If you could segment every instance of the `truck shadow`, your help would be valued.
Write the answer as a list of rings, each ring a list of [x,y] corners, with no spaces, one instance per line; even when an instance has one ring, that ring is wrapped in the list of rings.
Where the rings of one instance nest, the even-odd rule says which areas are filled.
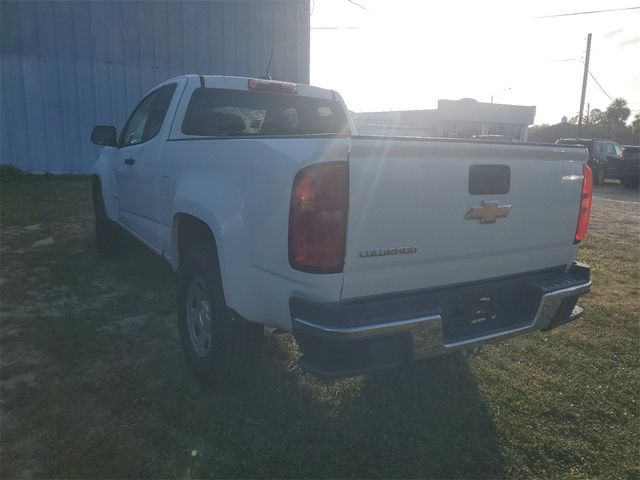
[[[140,459],[113,472],[105,457],[102,467],[117,475],[160,476],[285,477],[344,478],[348,477],[443,478],[495,478],[504,476],[502,457],[490,412],[467,361],[462,355],[451,355],[430,360],[409,369],[389,371],[358,378],[324,381],[303,372],[296,364],[297,351],[294,340],[288,335],[267,334],[263,360],[254,380],[246,385],[230,391],[210,392],[199,386],[191,377],[182,356],[175,326],[173,276],[160,259],[140,247],[132,240],[125,240],[122,256],[99,267],[116,281],[120,277],[129,284],[129,292],[142,292],[152,301],[139,308],[165,319],[163,325],[141,327],[142,336],[117,339],[104,350],[104,361],[109,362],[111,352],[126,342],[128,351],[133,352],[122,370],[104,383],[106,394],[99,398],[86,391],[88,405],[95,404],[112,415],[116,424],[124,418],[138,418],[131,432],[114,427],[111,437],[101,439],[117,449],[112,439],[141,434]],[[124,315],[126,294],[113,298],[119,307],[103,319],[108,322],[111,315]],[[79,417],[90,424],[94,421],[88,413]],[[124,403],[136,391],[137,403]],[[87,466],[82,472],[92,474],[97,471]],[[198,452],[194,459],[186,455],[193,450]]]
[[[306,432],[302,438],[289,444],[289,451],[304,448],[306,476],[319,477],[398,478],[496,478],[504,476],[502,456],[490,411],[482,396],[466,357],[454,354],[423,362],[412,368],[395,370],[352,379],[323,381],[297,370],[298,381],[293,384],[286,379],[292,375],[280,369],[280,363],[272,358],[265,358],[266,368],[275,369],[268,376],[271,383],[287,382],[291,394],[284,408],[304,412],[315,410],[314,414],[295,420],[294,425]],[[274,430],[280,427],[280,412],[275,410],[272,417]]]
[[[208,392],[197,385],[186,370],[177,339],[171,349],[175,354],[172,360],[161,360],[162,391],[174,393],[167,397],[166,413],[173,418],[175,406],[184,404],[185,391],[192,404],[188,417],[207,416],[211,409],[225,431],[251,452],[251,457],[243,460],[241,468],[225,472],[230,475],[268,477],[315,477],[494,478],[504,476],[502,458],[491,414],[466,358],[460,354],[448,355],[423,362],[410,369],[393,370],[354,379],[322,380],[303,372],[296,364],[298,352],[292,337],[268,332],[266,338],[262,364],[254,381],[245,388],[229,392]],[[126,243],[125,268],[137,272],[127,278],[141,289],[149,287],[148,271],[166,287],[172,283],[172,275],[154,258],[132,241]],[[210,429],[190,429],[182,423],[172,425],[189,438],[198,437],[201,464],[190,473],[206,476],[220,470],[210,450],[220,433]],[[240,453],[229,451],[232,457]]]
[[[340,430],[359,436],[351,448],[361,448],[367,458],[362,464],[362,476],[440,478],[495,478],[503,476],[502,457],[490,411],[480,391],[466,358],[459,353],[429,360],[410,369],[389,372],[367,377],[357,395],[348,401],[341,410],[339,417]]]

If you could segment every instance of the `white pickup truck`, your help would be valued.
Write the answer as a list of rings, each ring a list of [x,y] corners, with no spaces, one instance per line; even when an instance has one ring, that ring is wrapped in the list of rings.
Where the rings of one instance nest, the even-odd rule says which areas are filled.
[[[336,92],[306,85],[251,78],[188,75],[166,81],[151,91],[136,107],[118,137],[114,127],[97,126],[92,133],[93,142],[104,146],[94,169],[93,182],[97,244],[101,252],[112,252],[119,229],[124,229],[171,264],[176,273],[179,330],[188,365],[203,382],[216,386],[243,378],[259,360],[264,324],[292,332],[301,350],[301,366],[319,375],[354,375],[381,368],[408,364],[417,359],[457,350],[465,350],[535,330],[547,330],[579,317],[578,297],[590,290],[590,268],[575,261],[580,240],[585,236],[590,215],[592,180],[584,146],[519,144],[471,140],[357,136],[345,104]]]

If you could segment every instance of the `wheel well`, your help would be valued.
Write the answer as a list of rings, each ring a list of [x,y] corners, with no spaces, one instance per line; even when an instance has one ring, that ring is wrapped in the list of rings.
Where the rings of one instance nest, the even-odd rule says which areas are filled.
[[[95,200],[96,194],[101,191],[101,183],[100,179],[96,174],[92,175],[92,194],[95,202]]]
[[[177,244],[178,262],[181,262],[184,257],[191,247],[198,244],[209,243],[217,250],[215,238],[211,230],[207,224],[201,220],[188,214],[178,214],[176,219],[177,231],[177,237],[176,235]]]

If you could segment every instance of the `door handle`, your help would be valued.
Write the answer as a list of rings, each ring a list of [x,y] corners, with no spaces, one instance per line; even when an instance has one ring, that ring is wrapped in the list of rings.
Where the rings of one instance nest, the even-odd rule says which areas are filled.
[[[134,165],[135,161],[135,159],[130,157],[124,160],[124,164],[127,165],[131,166]]]

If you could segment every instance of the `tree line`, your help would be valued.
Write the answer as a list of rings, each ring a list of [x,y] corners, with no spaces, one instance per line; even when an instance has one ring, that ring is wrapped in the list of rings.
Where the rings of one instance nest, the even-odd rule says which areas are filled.
[[[631,115],[631,111],[625,98],[617,98],[603,111],[597,108],[592,109],[587,116],[583,118],[583,124],[609,128],[610,131],[626,127],[626,122]],[[637,112],[630,124],[630,127],[636,135],[640,135],[640,112]],[[568,120],[569,123],[578,124],[578,117],[577,115]]]

